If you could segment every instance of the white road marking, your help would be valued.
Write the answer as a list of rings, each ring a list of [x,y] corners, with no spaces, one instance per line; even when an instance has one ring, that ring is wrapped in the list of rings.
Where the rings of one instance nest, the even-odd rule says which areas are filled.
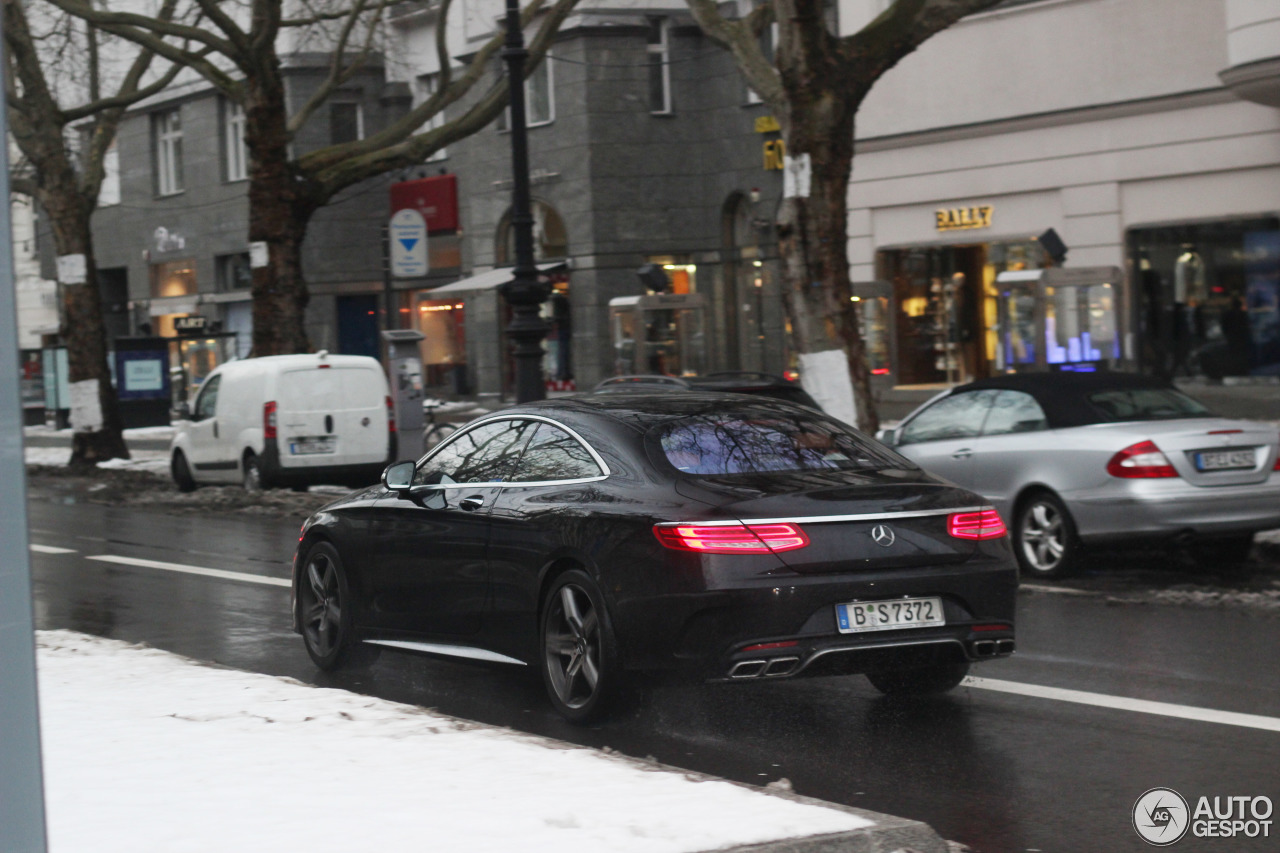
[[[76,549],[72,549],[36,544],[32,542],[29,546],[30,551],[38,553],[49,554],[61,554],[76,553]]]
[[[1033,592],[1072,595],[1089,595],[1096,594],[1090,591],[1071,588],[1022,583],[1019,585],[1019,589]]]
[[[1163,716],[1196,721],[1238,726],[1280,733],[1280,718],[1217,710],[1068,689],[970,676],[963,681],[964,686],[1025,696]]]
[[[97,555],[84,558],[89,560],[170,571],[217,578],[268,585],[287,587],[291,586],[291,580],[237,572],[159,561],[110,555]]]

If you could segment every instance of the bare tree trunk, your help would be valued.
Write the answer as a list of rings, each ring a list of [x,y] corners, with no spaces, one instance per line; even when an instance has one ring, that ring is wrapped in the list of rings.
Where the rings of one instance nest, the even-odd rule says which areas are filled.
[[[92,467],[98,462],[113,458],[129,458],[107,355],[107,343],[90,228],[92,206],[85,203],[80,193],[39,192],[42,204],[51,222],[57,256],[81,255],[85,258],[84,283],[62,284],[62,337],[67,342],[69,375],[74,403],[79,404],[73,415],[73,444],[70,464],[74,467]]]
[[[290,157],[284,91],[278,76],[255,81],[246,112],[246,139],[254,141],[250,154],[249,206],[250,210],[249,240],[268,245],[268,265],[253,270],[253,357],[307,352],[311,349],[305,327],[305,309],[310,300],[302,268],[302,246],[310,218],[318,207],[314,200],[313,186],[296,172]]]
[[[843,100],[848,96],[830,89],[809,89],[813,97],[794,100],[791,114],[783,129],[789,157],[810,156],[811,177],[808,197],[787,198],[778,216],[779,250],[784,266],[784,297],[797,349],[807,355],[841,351],[848,371],[847,377],[810,377],[805,384],[811,390],[830,381],[835,386],[851,380],[857,426],[872,433],[879,425],[871,390],[864,345],[851,298],[853,294],[847,258],[847,197],[854,146],[853,128],[856,103]],[[836,359],[823,363],[835,367]]]

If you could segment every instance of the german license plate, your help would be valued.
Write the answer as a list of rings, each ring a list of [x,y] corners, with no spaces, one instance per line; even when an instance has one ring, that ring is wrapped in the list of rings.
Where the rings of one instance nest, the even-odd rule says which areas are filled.
[[[858,602],[836,605],[837,626],[841,634],[926,626],[945,625],[941,599],[937,597],[901,599],[888,601]]]
[[[1211,471],[1241,469],[1251,469],[1255,467],[1255,452],[1252,448],[1243,450],[1202,452],[1195,453],[1195,463],[1198,471]]]
[[[294,455],[326,454],[335,452],[335,443],[332,437],[321,437],[319,438],[302,438],[293,440],[290,444],[290,452]]]

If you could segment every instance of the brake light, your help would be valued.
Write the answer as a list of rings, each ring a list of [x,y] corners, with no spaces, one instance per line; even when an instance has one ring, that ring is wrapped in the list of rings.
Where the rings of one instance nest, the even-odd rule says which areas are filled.
[[[1007,535],[1007,529],[995,508],[975,512],[953,513],[948,516],[948,532],[952,537],[964,539],[983,540],[1001,538]]]
[[[1129,446],[1116,453],[1107,464],[1106,469],[1110,475],[1120,478],[1171,478],[1179,476],[1169,460],[1152,441],[1147,440]]]
[[[1277,446],[1277,454],[1275,463],[1273,466],[1273,471],[1280,471],[1280,443]]]
[[[274,400],[264,403],[263,412],[263,432],[264,438],[271,439],[277,438],[277,404]]]
[[[388,430],[391,434],[396,432],[396,425],[394,405],[392,398],[389,395],[385,397],[385,404],[387,409],[388,425]]]
[[[693,525],[655,526],[653,530],[656,537],[665,547],[676,550],[721,554],[751,554],[774,553],[805,548],[809,543],[809,538],[798,525],[790,523],[773,523],[769,524],[725,525]]]

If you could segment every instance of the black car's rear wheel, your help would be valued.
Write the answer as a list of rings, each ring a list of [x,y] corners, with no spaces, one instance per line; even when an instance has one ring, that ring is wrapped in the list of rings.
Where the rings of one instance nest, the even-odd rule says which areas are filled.
[[[1048,492],[1038,492],[1022,502],[1016,513],[1014,536],[1015,555],[1025,575],[1036,577],[1058,577],[1072,570],[1079,557],[1080,549],[1073,522],[1066,508],[1056,496]]]
[[[883,693],[891,695],[922,695],[944,693],[959,685],[969,670],[969,662],[957,662],[937,664],[925,667],[899,670],[887,670],[867,673],[866,677],[876,689]]]
[[[305,648],[316,666],[325,671],[331,671],[348,664],[367,665],[376,658],[377,647],[362,646],[356,639],[353,620],[354,610],[350,588],[340,555],[328,542],[318,542],[308,551],[298,588],[300,618]]]
[[[610,709],[620,692],[622,676],[610,620],[597,585],[584,571],[573,569],[557,577],[543,602],[541,614],[541,664],[543,679],[553,705],[560,714],[572,722],[583,723],[600,718]]]

